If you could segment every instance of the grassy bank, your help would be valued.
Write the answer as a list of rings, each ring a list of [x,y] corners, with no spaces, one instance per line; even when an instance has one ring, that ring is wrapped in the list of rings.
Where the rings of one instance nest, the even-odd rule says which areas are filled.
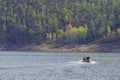
[[[105,43],[97,44],[93,43],[95,44],[87,44],[81,45],[74,47],[70,47],[67,45],[60,47],[56,48],[52,45],[45,44],[39,45],[27,46],[21,47],[23,48],[19,48],[16,50],[25,51],[46,51],[50,52],[48,51],[53,52],[120,52],[120,45],[117,43]]]

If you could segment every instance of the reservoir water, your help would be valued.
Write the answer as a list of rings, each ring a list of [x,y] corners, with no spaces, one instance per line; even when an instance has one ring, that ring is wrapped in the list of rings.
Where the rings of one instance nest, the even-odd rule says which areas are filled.
[[[0,80],[120,80],[120,53],[73,53],[65,52],[67,53],[59,52],[33,52],[15,51],[0,51]],[[92,62],[90,63],[85,63],[81,62],[81,60],[83,56],[89,56],[92,58]]]

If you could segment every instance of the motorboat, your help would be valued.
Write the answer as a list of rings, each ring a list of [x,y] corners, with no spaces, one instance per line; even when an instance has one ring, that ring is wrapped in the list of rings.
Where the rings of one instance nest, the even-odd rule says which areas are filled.
[[[83,56],[82,62],[85,62],[90,63],[91,60],[89,56],[85,56],[84,58]]]

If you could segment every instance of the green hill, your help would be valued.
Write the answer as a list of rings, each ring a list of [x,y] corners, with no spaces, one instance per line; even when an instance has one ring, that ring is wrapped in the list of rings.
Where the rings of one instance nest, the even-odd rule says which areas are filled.
[[[120,0],[0,0],[0,44],[1,48],[19,48],[30,45],[40,45],[45,44],[54,46],[56,48],[63,47],[66,45],[70,47],[75,47],[81,45],[89,45],[90,43],[95,41],[97,44],[100,40],[101,43],[112,43],[117,41],[118,43],[120,40]]]

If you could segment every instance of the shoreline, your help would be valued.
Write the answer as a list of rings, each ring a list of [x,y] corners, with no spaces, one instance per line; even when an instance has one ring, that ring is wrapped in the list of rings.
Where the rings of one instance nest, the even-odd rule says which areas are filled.
[[[101,51],[93,50],[81,51],[72,51],[70,50],[66,51],[58,50],[60,51],[56,50],[0,50],[1,51],[21,51],[34,52],[59,52],[57,53],[62,52],[74,52],[72,53],[77,52],[87,52],[100,53],[120,53],[120,51],[119,51],[114,50],[116,51],[111,50],[113,51],[109,50],[107,50],[103,51],[105,50]]]
[[[27,49],[22,49],[18,50],[20,49],[17,50],[5,49],[4,49],[2,50],[0,50],[1,51],[26,51],[30,52],[28,51],[33,52],[87,52],[100,53],[98,52],[103,53],[120,53],[120,50],[82,50],[74,51],[70,49],[69,50],[65,49],[62,50],[60,49],[55,50],[57,49],[51,49],[41,50],[37,50],[31,49],[33,50]]]
[[[15,48],[17,47],[10,47],[4,48],[6,47],[0,47],[0,51],[30,51],[45,52],[99,52],[103,53],[101,52],[110,53],[112,52],[113,54],[113,52],[118,53],[120,53],[120,45],[118,44],[112,44],[108,43],[110,44],[86,44],[75,47],[70,48],[68,45],[66,46],[61,47],[57,48],[53,47],[53,45],[45,45],[47,44],[43,45],[32,45],[31,47],[31,45],[20,47]]]

